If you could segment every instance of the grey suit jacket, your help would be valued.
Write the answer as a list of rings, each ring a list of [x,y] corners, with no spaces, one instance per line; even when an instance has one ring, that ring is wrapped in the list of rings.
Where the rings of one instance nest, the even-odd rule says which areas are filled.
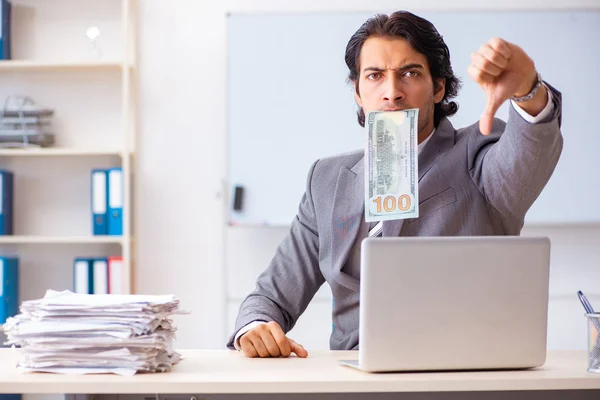
[[[524,216],[551,177],[562,151],[561,118],[561,94],[548,85],[553,92],[554,110],[550,118],[535,124],[528,123],[511,106],[508,121],[494,120],[492,135],[484,136],[479,132],[478,123],[456,131],[448,119],[443,119],[430,140],[419,156],[419,218],[383,222],[383,236],[519,235],[524,222]],[[322,284],[326,282],[330,285],[334,300],[332,319],[334,326],[330,339],[330,348],[334,350],[358,349],[359,280],[342,271],[364,217],[364,177],[363,150],[315,161],[309,171],[306,188],[290,230],[278,248],[268,268],[259,276],[255,289],[241,304],[234,331],[226,345],[232,350],[235,333],[253,320],[276,321],[286,333],[292,328]]]

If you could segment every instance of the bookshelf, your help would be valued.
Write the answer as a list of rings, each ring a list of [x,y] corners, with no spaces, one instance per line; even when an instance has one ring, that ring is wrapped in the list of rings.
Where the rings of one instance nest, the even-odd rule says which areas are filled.
[[[51,147],[51,148],[14,149],[0,149],[0,157],[74,157],[81,156],[85,157],[102,156],[113,156],[120,157],[124,154],[120,150],[110,149],[95,148],[86,149],[64,148]],[[126,151],[125,156],[128,156],[130,153]]]
[[[80,70],[106,70],[133,69],[133,65],[127,64],[117,61],[78,61],[64,62],[48,60],[50,61],[20,60],[3,60],[0,66],[0,72],[4,72],[9,71],[14,72],[57,71]]]
[[[0,244],[65,244],[69,245],[80,244],[113,244],[126,245],[127,239],[120,236],[46,236],[24,235],[9,235],[5,236],[0,236]]]
[[[98,257],[123,256],[124,281],[130,293],[135,293],[134,281],[132,185],[135,157],[135,140],[137,124],[136,89],[137,0],[12,0],[11,38],[12,60],[0,60],[0,108],[9,95],[25,95],[33,99],[39,107],[53,109],[52,128],[55,135],[55,145],[43,148],[11,149],[0,148],[0,168],[14,172],[14,235],[0,236],[0,255],[17,255],[20,259],[20,301],[42,297],[46,289],[73,290],[73,260],[77,257]],[[94,236],[92,232],[90,173],[93,168],[121,167],[123,171],[123,234],[119,236]],[[90,26],[99,31],[96,47],[92,46],[87,36]]]

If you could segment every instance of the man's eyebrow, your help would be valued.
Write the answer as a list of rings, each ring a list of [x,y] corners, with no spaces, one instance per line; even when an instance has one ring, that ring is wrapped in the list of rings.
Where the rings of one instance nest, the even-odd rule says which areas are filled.
[[[401,67],[394,70],[397,71],[402,71],[410,69],[424,69],[424,66],[420,64],[416,63],[411,63],[409,64],[404,65]],[[376,67],[367,67],[362,71],[365,72],[369,71],[376,72],[382,72],[385,70],[384,69]]]

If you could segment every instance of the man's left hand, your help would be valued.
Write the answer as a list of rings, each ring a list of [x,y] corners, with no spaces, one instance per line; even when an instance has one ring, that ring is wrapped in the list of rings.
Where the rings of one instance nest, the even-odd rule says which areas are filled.
[[[487,97],[487,104],[479,123],[479,127],[482,134],[487,135],[491,132],[493,120],[496,112],[504,102],[512,97],[520,97],[530,93],[537,81],[537,74],[534,62],[520,47],[499,38],[494,38],[481,46],[479,50],[471,55],[471,63],[468,69],[469,76],[482,87]],[[519,105],[531,115],[536,115],[545,107],[547,100],[547,95],[545,87],[541,87],[537,94],[531,99]]]

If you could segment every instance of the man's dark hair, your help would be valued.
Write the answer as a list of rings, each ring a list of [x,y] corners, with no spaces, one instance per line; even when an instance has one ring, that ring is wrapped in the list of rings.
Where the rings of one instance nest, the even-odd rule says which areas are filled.
[[[356,31],[347,44],[345,55],[345,60],[349,70],[348,80],[356,83],[356,92],[360,95],[358,82],[360,65],[360,55],[363,44],[370,37],[399,38],[406,40],[416,51],[422,54],[427,58],[431,75],[434,81],[434,89],[437,85],[436,79],[445,78],[445,95],[440,103],[435,104],[434,113],[434,125],[437,126],[442,118],[454,115],[458,109],[458,104],[450,100],[457,96],[461,83],[459,79],[454,74],[451,66],[449,50],[442,37],[432,23],[407,11],[397,11],[390,15],[378,14],[370,18]],[[361,126],[365,126],[365,113],[361,107],[358,112],[358,121]]]

